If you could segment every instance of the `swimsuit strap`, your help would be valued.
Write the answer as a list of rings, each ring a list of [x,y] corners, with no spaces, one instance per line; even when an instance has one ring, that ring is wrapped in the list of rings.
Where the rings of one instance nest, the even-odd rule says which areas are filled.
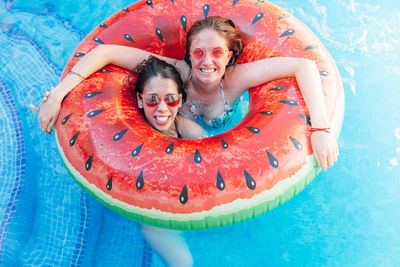
[[[226,106],[227,104],[227,100],[226,100],[222,84],[222,79],[219,84],[221,91],[224,101],[224,105]]]
[[[175,118],[174,122],[177,134],[178,138],[182,138],[182,137],[179,130],[177,122],[177,121]]]

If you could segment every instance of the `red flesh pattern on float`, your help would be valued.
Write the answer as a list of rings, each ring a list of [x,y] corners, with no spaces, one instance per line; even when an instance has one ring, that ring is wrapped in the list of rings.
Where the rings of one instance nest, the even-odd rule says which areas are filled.
[[[114,198],[137,207],[185,214],[207,210],[233,201],[239,198],[245,199],[270,189],[280,181],[292,176],[305,164],[307,155],[312,155],[310,143],[310,127],[300,115],[308,114],[300,91],[294,78],[275,80],[250,90],[250,109],[246,117],[230,131],[210,138],[195,140],[186,140],[169,137],[157,132],[146,123],[137,109],[134,97],[122,84],[129,71],[108,64],[104,69],[112,72],[96,72],[70,92],[64,101],[56,127],[58,139],[67,159],[74,168],[91,183]],[[292,16],[282,17],[286,13],[272,4],[240,0],[234,6],[231,1],[181,1],[173,3],[166,1],[152,1],[153,8],[142,1],[128,7],[129,12],[120,11],[103,22],[108,28],[97,27],[84,39],[66,65],[62,77],[76,64],[80,57],[74,57],[75,53],[86,53],[99,44],[92,40],[97,37],[105,43],[132,46],[165,56],[180,59],[184,57],[186,33],[180,21],[183,14],[187,20],[186,30],[197,20],[204,18],[203,5],[209,4],[209,16],[227,16],[237,24],[246,46],[237,63],[249,62],[273,56],[286,56],[307,58],[315,61],[320,71],[327,71],[329,75],[321,75],[328,115],[331,120],[343,88],[334,63],[321,43],[302,23]],[[254,191],[246,185],[245,170],[257,182]],[[216,186],[218,171],[224,180],[225,188],[221,192]],[[188,200],[185,204],[180,203],[179,197],[186,184]],[[271,167],[267,151],[278,160],[279,168]],[[136,181],[142,171],[144,186],[140,191],[136,186]],[[118,141],[113,141],[113,136],[127,128],[126,134]],[[304,147],[300,151],[296,149],[290,137],[298,141]],[[203,160],[196,164],[193,159],[197,149]],[[90,111],[105,110],[92,118],[86,118]],[[92,166],[88,172],[85,168],[85,164],[93,154]],[[296,101],[299,105],[293,106],[278,102],[286,100]],[[138,156],[132,158],[132,151],[143,144]],[[173,141],[174,149],[170,155],[164,151]],[[262,11],[264,17],[253,24],[254,17]],[[71,138],[79,132],[79,136],[73,146],[69,145]],[[290,28],[296,31],[291,35],[279,37]],[[103,92],[91,98],[83,98],[87,93]],[[260,134],[254,134],[247,127],[255,127],[260,130]],[[107,190],[106,185],[112,176],[112,190]],[[72,113],[70,119],[63,126],[61,120]],[[156,35],[156,27],[161,30],[163,41]],[[221,147],[222,140],[230,146],[226,149]],[[304,50],[311,45],[318,45],[316,49]],[[123,37],[128,33],[134,43]],[[271,110],[272,115],[260,114]],[[281,86],[283,90],[269,90]]]

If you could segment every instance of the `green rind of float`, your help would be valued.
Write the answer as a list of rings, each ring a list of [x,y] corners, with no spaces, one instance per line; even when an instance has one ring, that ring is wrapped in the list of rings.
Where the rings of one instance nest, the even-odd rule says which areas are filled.
[[[165,219],[154,218],[136,213],[127,211],[119,206],[112,205],[89,189],[74,176],[73,171],[69,167],[68,161],[64,155],[63,150],[58,141],[57,136],[57,131],[55,131],[56,142],[63,162],[70,174],[81,188],[82,188],[90,195],[96,199],[105,206],[114,211],[134,220],[144,223],[160,227],[181,230],[198,230],[210,228],[214,228],[241,222],[255,217],[273,209],[286,202],[302,191],[307,185],[311,183],[321,170],[313,156],[311,158],[311,167],[308,168],[306,175],[295,184],[287,188],[284,193],[279,195],[273,199],[236,212],[214,216],[206,216],[199,220],[188,220],[182,221],[169,218],[167,215]],[[338,139],[343,122],[344,112],[344,103],[342,103],[341,107],[339,107],[338,121],[333,129],[335,134],[336,139]],[[102,194],[106,194],[104,191]]]
[[[112,205],[96,194],[89,189],[74,176],[73,172],[69,167],[68,160],[65,158],[64,153],[59,153],[64,164],[70,174],[81,188],[105,206],[114,211],[134,220],[144,223],[160,227],[181,230],[196,230],[219,227],[236,223],[249,219],[271,210],[292,198],[301,191],[315,178],[318,173],[320,168],[316,168],[316,162],[313,158],[315,168],[310,168],[306,176],[303,178],[296,184],[288,188],[284,193],[269,201],[261,203],[260,204],[247,209],[241,210],[233,213],[216,216],[207,216],[200,220],[192,220],[182,221],[171,219],[166,216],[166,219],[153,218],[139,214],[127,211],[119,206]],[[62,148],[58,142],[57,138],[57,146],[60,151],[61,152]],[[57,137],[57,132],[55,130],[55,134]]]
[[[229,214],[217,216],[208,216],[200,220],[196,220],[180,221],[166,218],[165,220],[154,218],[152,218],[135,213],[128,212],[122,208],[110,204],[87,188],[77,179],[75,177],[65,163],[66,157],[61,157],[69,173],[80,187],[86,192],[108,208],[129,218],[140,222],[160,227],[181,230],[197,230],[214,228],[237,223],[250,219],[273,209],[286,202],[300,192],[315,178],[319,171],[313,168],[311,168],[307,175],[296,184],[286,190],[285,193],[280,195],[274,199],[260,204],[249,209],[241,210],[237,212]]]

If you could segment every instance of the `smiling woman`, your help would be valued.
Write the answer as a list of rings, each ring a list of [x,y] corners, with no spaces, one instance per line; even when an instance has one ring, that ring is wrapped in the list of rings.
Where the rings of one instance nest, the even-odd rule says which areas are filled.
[[[108,207],[138,221],[162,227],[180,229],[202,229],[234,223],[253,217],[273,208],[289,199],[302,190],[319,171],[312,152],[325,170],[337,159],[337,145],[334,136],[338,135],[343,115],[343,93],[339,75],[333,62],[323,46],[305,26],[275,6],[266,3],[259,5],[249,1],[239,1],[234,6],[225,2],[215,4],[214,15],[238,8],[247,12],[232,12],[232,18],[239,23],[238,29],[230,19],[208,16],[209,4],[196,2],[178,5],[169,1],[160,1],[150,6],[144,2],[136,3],[108,19],[83,40],[65,67],[62,81],[41,110],[42,115],[57,101],[58,97],[69,92],[63,103],[56,125],[59,151],[67,167],[80,185]],[[248,115],[232,130],[210,138],[187,140],[169,137],[149,127],[136,106],[136,101],[148,110],[149,118],[156,128],[165,121],[171,127],[172,109],[167,105],[175,103],[165,98],[169,92],[145,92],[135,98],[121,85],[129,72],[107,63],[113,63],[129,69],[149,56],[157,54],[180,70],[181,77],[187,81],[187,101],[179,112],[186,114],[193,111],[193,106],[200,105],[200,115],[213,120],[227,109],[249,87],[257,87],[250,91],[250,109]],[[185,52],[181,40],[186,34],[186,21],[198,21],[195,25],[212,25],[219,20],[233,32],[243,32],[245,48],[241,55],[242,46],[227,39],[219,30],[207,28],[188,36],[189,50]],[[167,116],[163,116],[148,105],[158,105]],[[86,79],[67,73],[71,69]],[[253,19],[249,15],[259,13],[262,6],[262,12]],[[69,86],[80,83],[71,92]],[[180,60],[186,52],[186,63]],[[182,134],[180,120],[177,128]],[[146,27],[132,27],[132,25],[146,25]],[[47,126],[45,119],[41,126]],[[100,71],[90,74],[100,67]]]
[[[136,93],[138,107],[142,110],[145,118],[151,126],[160,132],[173,137],[192,139],[202,138],[202,128],[194,122],[177,114],[179,109],[186,100],[186,94],[182,80],[178,71],[171,65],[164,61],[152,56],[147,60],[143,61],[140,65],[136,67],[133,71],[127,78],[127,82],[125,86]]]

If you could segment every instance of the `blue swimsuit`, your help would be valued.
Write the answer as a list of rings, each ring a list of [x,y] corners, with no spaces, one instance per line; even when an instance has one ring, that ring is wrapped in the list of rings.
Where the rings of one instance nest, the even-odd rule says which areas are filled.
[[[221,115],[211,120],[205,120],[203,115],[198,114],[194,103],[191,104],[190,109],[196,122],[200,124],[204,128],[207,130],[207,128],[211,128],[213,129],[222,127],[227,124],[231,121],[232,115],[234,109],[230,106],[228,104],[225,97],[221,81],[220,86],[221,92],[224,99],[224,110]],[[204,127],[204,126],[208,126],[209,127]]]

